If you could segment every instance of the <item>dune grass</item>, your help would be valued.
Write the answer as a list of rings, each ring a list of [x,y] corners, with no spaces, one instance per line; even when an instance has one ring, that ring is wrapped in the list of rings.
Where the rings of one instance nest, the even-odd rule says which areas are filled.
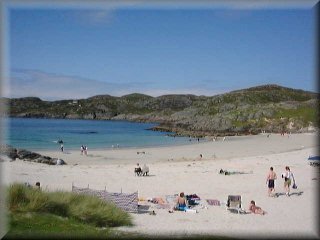
[[[9,232],[6,236],[6,239],[12,239],[23,238],[34,239],[57,238],[104,238],[109,237],[114,235],[112,230],[109,228],[102,229],[98,229],[91,225],[81,223],[74,219],[67,218],[61,217],[57,215],[48,213],[41,213],[31,212],[25,213],[19,212],[21,213],[14,213],[10,214],[9,219],[9,223],[10,227]]]
[[[81,195],[70,192],[57,191],[55,192],[42,191],[38,189],[28,187],[22,184],[13,184],[8,187],[7,201],[10,214],[9,217],[9,236],[24,236],[23,231],[27,234],[56,234],[71,235],[75,234],[80,236],[89,234],[95,237],[110,235],[110,231],[111,227],[126,226],[132,226],[132,221],[131,216],[126,212],[116,207],[114,204],[103,201],[98,198],[93,196]]]

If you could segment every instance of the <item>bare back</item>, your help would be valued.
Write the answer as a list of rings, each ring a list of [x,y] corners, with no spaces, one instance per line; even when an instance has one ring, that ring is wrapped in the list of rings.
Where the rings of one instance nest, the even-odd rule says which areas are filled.
[[[270,171],[268,174],[267,179],[269,180],[273,180],[277,179],[276,173],[274,171]]]

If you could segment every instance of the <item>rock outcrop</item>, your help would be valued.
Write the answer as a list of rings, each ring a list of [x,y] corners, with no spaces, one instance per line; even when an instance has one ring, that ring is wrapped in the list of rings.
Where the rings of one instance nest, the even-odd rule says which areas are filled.
[[[0,154],[3,155],[7,156],[9,158],[13,161],[17,160],[17,159],[21,160],[34,162],[43,163],[51,165],[63,165],[67,163],[64,160],[56,158],[52,158],[48,156],[44,156],[37,153],[33,152],[23,149],[18,149],[13,147],[9,145],[1,145],[0,148]]]

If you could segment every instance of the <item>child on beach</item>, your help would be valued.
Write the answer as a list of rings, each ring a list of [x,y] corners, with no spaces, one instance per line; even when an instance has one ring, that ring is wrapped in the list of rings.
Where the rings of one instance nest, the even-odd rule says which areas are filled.
[[[256,214],[265,215],[266,213],[265,211],[261,209],[262,208],[255,205],[255,201],[253,199],[250,203],[249,207],[249,211]]]

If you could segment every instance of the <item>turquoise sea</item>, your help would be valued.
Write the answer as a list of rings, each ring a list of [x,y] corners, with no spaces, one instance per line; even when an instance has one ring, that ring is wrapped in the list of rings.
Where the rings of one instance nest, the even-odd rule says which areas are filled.
[[[127,147],[143,147],[160,146],[188,144],[193,143],[186,137],[173,137],[167,136],[168,133],[146,130],[157,125],[150,123],[136,123],[124,121],[81,120],[53,119],[10,118],[7,118],[0,132],[5,133],[3,137],[4,142],[18,148],[22,148],[30,150],[52,150],[59,149],[60,145],[56,142],[61,139],[64,143],[64,148],[72,150],[79,149],[81,145],[86,145],[90,149],[105,149],[119,146],[120,148]]]

